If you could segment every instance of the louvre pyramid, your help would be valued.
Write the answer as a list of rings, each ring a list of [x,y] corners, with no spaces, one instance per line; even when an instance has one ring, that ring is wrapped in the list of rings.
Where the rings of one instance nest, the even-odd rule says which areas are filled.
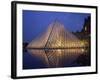
[[[38,37],[38,35],[36,39],[31,41],[27,47],[28,48],[67,48],[69,43],[77,41],[75,42],[78,42],[80,40],[72,33],[67,29],[65,29],[63,24],[58,21],[55,21],[49,25],[47,30],[41,35],[43,36]]]
[[[68,29],[65,29],[64,25],[58,21],[54,21],[53,23],[50,24],[49,25],[46,31],[42,35],[42,36],[37,36],[37,38],[34,40],[31,41],[30,43],[28,44],[27,48],[38,48],[38,49],[30,49],[28,50],[33,56],[39,57],[39,59],[41,59],[41,61],[43,61],[46,64],[47,64],[48,67],[60,67],[63,66],[64,63],[64,60],[67,63],[66,66],[68,66],[73,63],[74,60],[76,60],[77,57],[80,55],[80,53],[85,53],[83,52],[83,49],[81,49],[79,48],[78,50],[77,48],[66,49],[69,48],[70,45],[73,47],[75,45],[73,45],[69,43],[71,43],[74,42],[75,43],[75,42],[80,42],[80,40],[71,32]],[[39,49],[39,48],[44,48],[44,49]],[[45,48],[49,48],[49,49],[45,49]],[[50,49],[50,48],[53,48],[53,49]],[[80,44],[78,45],[79,46]],[[70,45],[69,44],[70,44]],[[75,44],[76,45],[76,44]],[[57,49],[56,49],[57,48]],[[62,48],[62,49],[61,49]]]

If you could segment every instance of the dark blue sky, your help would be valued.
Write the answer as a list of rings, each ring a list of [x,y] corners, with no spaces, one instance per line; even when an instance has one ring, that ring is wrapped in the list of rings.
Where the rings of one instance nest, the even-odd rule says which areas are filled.
[[[82,28],[84,23],[84,19],[88,17],[89,15],[90,17],[90,14],[84,13],[76,13],[60,12],[55,12],[39,11],[23,10],[23,41],[25,42],[29,42],[31,41],[46,30],[49,24],[55,21],[56,20],[57,20],[62,23],[64,23],[62,24],[66,27],[64,28],[67,29],[71,31],[71,32],[80,31],[81,31]]]

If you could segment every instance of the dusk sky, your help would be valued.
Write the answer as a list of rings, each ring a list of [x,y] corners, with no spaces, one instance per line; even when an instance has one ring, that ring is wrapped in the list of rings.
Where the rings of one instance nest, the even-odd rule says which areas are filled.
[[[55,12],[39,11],[23,10],[23,42],[29,42],[31,41],[46,30],[49,24],[50,24],[56,20],[57,20],[63,24],[65,28],[66,29],[70,30],[72,32],[81,31],[82,27],[83,29],[84,19],[87,18],[89,15],[90,17],[90,14],[84,13],[76,13],[60,12]]]

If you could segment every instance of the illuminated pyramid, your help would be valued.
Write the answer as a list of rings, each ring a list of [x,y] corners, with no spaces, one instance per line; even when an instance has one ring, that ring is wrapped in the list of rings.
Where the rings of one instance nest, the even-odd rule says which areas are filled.
[[[28,50],[32,55],[37,57],[46,64],[47,64],[48,67],[59,67],[63,66],[64,61],[66,61],[64,62],[68,64],[65,66],[68,66],[74,62],[72,61],[75,61],[80,54],[84,53],[84,49],[82,48],[78,48],[76,47],[80,47],[84,46],[76,36],[67,29],[64,28],[64,25],[57,21],[56,21],[52,23],[48,26],[48,28],[45,33],[41,35],[43,36],[38,37],[34,40],[31,41],[27,47],[28,48],[30,49]]]
[[[48,26],[48,28],[44,34],[41,35],[43,36],[38,37],[34,40],[31,41],[27,47],[30,48],[67,48],[72,46],[73,47],[76,45],[72,44],[74,42],[75,43],[79,42],[79,39],[73,34],[66,29],[65,30],[64,25],[57,21],[56,21],[52,23]]]

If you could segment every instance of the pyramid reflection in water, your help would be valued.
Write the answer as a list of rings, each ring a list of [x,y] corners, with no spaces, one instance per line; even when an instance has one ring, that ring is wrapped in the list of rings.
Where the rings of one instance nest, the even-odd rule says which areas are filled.
[[[84,48],[82,48],[86,46],[74,35],[63,27],[65,26],[57,21],[53,22],[55,23],[50,24],[47,30],[41,37],[37,37],[36,39],[29,43],[29,45],[27,47],[29,52],[34,56],[39,57],[44,63],[45,61],[45,65],[46,63],[48,67],[59,67],[64,65],[65,63],[66,65],[67,66],[72,65],[72,64],[77,58],[80,54],[85,53],[85,49]]]
[[[43,50],[35,49],[29,49],[28,51],[31,55],[36,57],[42,60],[40,61],[45,63],[43,64],[46,64],[48,68],[49,67],[62,67],[67,66],[65,67],[72,66],[77,66],[77,63],[74,62],[78,56],[79,54],[83,54],[84,52],[83,53],[82,49],[53,49],[49,50],[51,49],[46,50],[42,49]]]

